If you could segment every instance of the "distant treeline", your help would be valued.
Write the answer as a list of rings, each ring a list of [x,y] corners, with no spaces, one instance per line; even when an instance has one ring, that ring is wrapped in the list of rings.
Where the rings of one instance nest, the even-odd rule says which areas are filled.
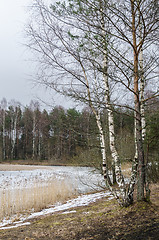
[[[66,163],[71,161],[78,164],[91,165],[100,162],[101,154],[100,150],[98,129],[96,125],[95,117],[89,108],[84,108],[81,112],[73,108],[65,109],[63,107],[59,106],[54,107],[51,111],[40,110],[39,103],[32,100],[30,106],[22,107],[20,103],[13,101],[7,105],[7,101],[3,99],[0,106],[0,159],[3,160],[23,159],[25,160],[29,159],[42,161],[45,160],[52,160],[52,162],[59,162]],[[116,140],[116,144],[123,161],[130,160],[130,162],[134,155],[134,140],[133,136],[134,122],[133,113],[129,110],[115,109],[115,127],[117,135]],[[145,141],[145,147],[147,151],[146,159],[151,158],[159,159],[159,104],[157,103],[148,108],[146,112],[147,133]],[[102,113],[102,123],[107,134],[107,111],[104,109]],[[105,135],[108,144],[109,139],[108,134]],[[109,158],[110,156],[109,150],[107,154]]]

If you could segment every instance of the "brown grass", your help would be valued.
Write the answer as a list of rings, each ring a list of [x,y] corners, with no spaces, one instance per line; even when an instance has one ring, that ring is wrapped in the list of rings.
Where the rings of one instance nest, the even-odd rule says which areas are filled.
[[[42,169],[47,169],[51,170],[49,169],[54,169],[54,167],[48,166],[31,165],[20,165],[16,164],[18,165],[8,164],[0,164],[0,171],[16,171],[27,170]]]
[[[10,218],[11,216],[23,213],[28,213],[34,210],[35,211],[39,211],[59,201],[62,202],[68,199],[74,195],[75,195],[75,193],[72,188],[71,185],[64,180],[58,180],[54,179],[54,180],[48,182],[47,184],[43,185],[40,183],[35,183],[34,186],[29,188],[7,189],[0,190],[0,220],[4,219],[5,218]]]
[[[69,214],[60,214],[60,212],[32,219],[30,225],[22,226],[11,229],[0,230],[0,239],[3,240],[9,239],[28,240],[53,240],[57,239],[62,240],[138,240],[155,240],[159,239],[159,197],[159,185],[154,183],[151,187],[152,192],[151,203],[141,202],[136,202],[131,206],[127,208],[121,208],[115,200],[108,200],[104,198],[97,201],[87,206],[72,208]]]

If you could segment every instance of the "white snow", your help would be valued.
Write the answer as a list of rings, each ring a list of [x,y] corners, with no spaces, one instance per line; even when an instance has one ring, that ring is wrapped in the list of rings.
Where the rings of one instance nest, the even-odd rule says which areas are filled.
[[[64,204],[59,203],[52,207],[45,209],[42,210],[42,211],[34,213],[32,213],[28,216],[19,218],[21,220],[14,222],[11,221],[13,220],[5,220],[1,223],[0,224],[0,230],[13,228],[25,225],[29,225],[30,224],[29,219],[30,219],[42,216],[49,214],[54,214],[52,213],[63,211],[62,214],[76,213],[76,210],[66,211],[66,210],[82,206],[90,205],[88,204],[95,202],[99,199],[106,197],[107,197],[107,200],[109,200],[113,199],[112,194],[111,196],[110,192],[99,192],[97,193],[96,193],[84,195],[79,196],[76,198],[68,201]],[[13,224],[10,226],[6,226],[10,224]],[[23,222],[26,221],[28,222]]]
[[[76,210],[71,210],[73,211],[67,211],[60,213],[63,214],[76,213]]]
[[[32,223],[28,222],[24,222],[26,223],[17,223],[16,225],[5,227],[1,227],[0,230],[10,229],[15,228],[26,225],[30,225]]]
[[[65,204],[60,204],[51,208],[45,209],[38,213],[32,213],[28,218],[28,219],[38,217],[36,216],[41,216],[46,214],[55,213],[55,212],[68,210],[68,209],[77,207],[89,205],[91,203],[95,202],[99,199],[105,197],[111,196],[112,195],[108,192],[100,192],[98,193],[97,193],[85,195],[78,196],[77,198],[67,201]]]

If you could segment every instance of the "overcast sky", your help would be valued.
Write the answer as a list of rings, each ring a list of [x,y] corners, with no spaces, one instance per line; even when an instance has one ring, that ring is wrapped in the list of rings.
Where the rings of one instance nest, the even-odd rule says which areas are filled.
[[[20,102],[24,105],[29,105],[30,101],[34,100],[39,98],[53,105],[52,97],[53,93],[47,91],[42,87],[35,86],[31,80],[30,75],[34,76],[34,68],[31,62],[29,62],[29,54],[23,44],[25,40],[24,37],[24,27],[27,22],[28,16],[27,7],[32,0],[1,0],[0,3],[0,84],[0,102],[3,97],[7,98],[8,103],[12,98]],[[55,105],[63,105],[64,107],[71,106],[66,104],[66,100],[56,97]]]

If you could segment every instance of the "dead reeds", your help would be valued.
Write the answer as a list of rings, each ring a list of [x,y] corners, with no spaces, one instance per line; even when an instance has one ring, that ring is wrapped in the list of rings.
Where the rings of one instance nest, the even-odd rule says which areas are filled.
[[[57,180],[59,179],[52,179],[47,182],[43,183],[38,182],[40,183],[35,182],[31,187],[21,187],[13,189],[5,188],[7,189],[0,189],[0,218],[1,222],[4,218],[8,220],[11,216],[20,214],[29,213],[33,211],[39,211],[56,203],[57,202],[63,202],[73,196],[75,193],[74,189],[68,181],[63,179]]]

